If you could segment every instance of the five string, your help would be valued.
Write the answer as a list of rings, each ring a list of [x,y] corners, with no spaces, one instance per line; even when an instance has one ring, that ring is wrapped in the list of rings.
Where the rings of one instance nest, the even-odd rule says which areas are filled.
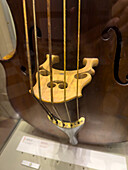
[[[51,13],[50,4],[50,0],[47,0],[47,12],[48,30],[48,41],[49,59],[50,75],[50,79],[51,89],[50,87],[51,93],[51,101],[53,109],[60,120],[62,121],[61,117],[58,112],[55,106],[54,107],[53,84],[53,79],[52,60],[52,46],[51,27]],[[66,0],[63,0],[63,34],[64,42],[63,40],[64,48],[64,102],[69,121],[71,122],[71,119],[70,114],[67,106],[66,99]],[[39,62],[38,50],[37,39],[37,34],[36,19],[35,0],[32,0],[33,4],[33,11],[34,29],[35,47],[36,56],[36,60],[38,77],[38,83],[39,99],[40,103],[41,103],[47,113],[50,113],[49,109],[43,104],[42,104],[41,97],[41,88],[40,81]],[[25,0],[23,0],[23,8],[24,18],[25,30],[26,44],[28,63],[29,73],[29,77],[31,93],[33,94],[33,82],[32,77],[31,62],[29,44],[28,30],[27,21],[26,4]],[[80,13],[81,9],[80,8],[81,4],[81,0],[78,0],[78,32],[77,51],[77,75],[76,92],[76,96],[77,114],[77,119],[81,118],[80,117],[79,108],[78,92],[79,68],[79,61],[80,43]]]

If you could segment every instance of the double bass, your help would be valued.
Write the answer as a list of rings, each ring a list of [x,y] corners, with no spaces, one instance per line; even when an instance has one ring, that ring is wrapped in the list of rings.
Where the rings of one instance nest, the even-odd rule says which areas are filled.
[[[99,0],[98,2],[93,0],[42,0],[6,0],[9,6],[11,11],[15,26],[17,38],[17,43],[16,50],[4,57],[1,61],[6,71],[8,95],[12,105],[16,111],[26,121],[47,135],[64,142],[69,142],[74,145],[78,143],[87,144],[93,144],[104,145],[128,140],[128,86],[127,77],[128,69],[127,65],[128,61],[127,42],[127,31],[120,29],[120,25],[116,22],[117,18],[113,15],[113,9],[117,11],[118,0]],[[118,11],[123,13],[123,9],[119,7]],[[14,74],[10,76],[12,70]]]

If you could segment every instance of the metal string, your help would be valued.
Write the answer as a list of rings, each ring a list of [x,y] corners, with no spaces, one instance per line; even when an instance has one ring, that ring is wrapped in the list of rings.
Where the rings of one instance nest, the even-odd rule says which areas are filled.
[[[50,0],[47,0],[47,8],[48,26],[48,35],[49,59],[50,73],[51,91],[51,100],[52,106],[57,115],[59,119],[63,122],[58,112],[53,103],[53,85],[52,68],[52,53],[51,36],[51,19],[50,10]],[[31,92],[33,95],[33,87],[32,74],[31,63],[30,52],[29,43],[28,32],[27,19],[26,6],[26,2],[27,1],[23,0],[23,8],[24,18],[25,28],[26,42],[27,56],[28,60],[29,76],[30,86]],[[64,35],[64,64],[65,62],[64,67],[64,99],[66,110],[70,121],[71,123],[71,120],[68,109],[66,101],[66,8],[66,4],[65,0],[64,1]],[[38,53],[37,40],[36,17],[35,10],[35,1],[33,0],[33,9],[34,27],[35,40],[36,58],[37,64],[38,80],[39,98],[40,102],[41,100],[41,95],[40,88],[41,90],[40,83],[39,65]],[[40,103],[44,108],[48,115],[50,113],[49,109],[41,102]]]
[[[35,44],[36,58],[37,69],[38,77],[38,84],[39,98],[40,103],[41,101],[41,92],[40,79],[39,65],[39,58],[38,51],[37,38],[37,33],[36,20],[35,4],[35,0],[32,0],[33,4],[33,13],[34,27],[34,32]]]
[[[32,76],[31,63],[30,54],[29,43],[28,32],[27,19],[26,6],[26,2],[27,1],[23,0],[23,10],[24,16],[25,32],[26,41],[27,55],[28,60],[29,76],[30,85],[31,93],[33,94],[33,85]],[[35,1],[33,0],[33,10],[34,26],[35,41],[36,55],[37,65],[38,77],[39,81],[38,83],[39,93],[39,97],[40,103],[43,108],[50,117],[52,113],[50,111],[46,106],[43,102],[42,104],[41,97],[40,86],[40,82],[39,67],[38,53],[37,40],[37,33],[36,24],[36,20],[35,5]],[[37,98],[33,95],[35,98],[36,100]]]
[[[26,2],[27,1],[23,0],[23,8],[24,20],[25,30],[26,44],[27,53],[28,63],[29,75],[29,79],[31,92],[33,95],[33,85],[32,74],[31,63],[30,52],[29,43],[28,32],[27,19],[26,6]]]
[[[80,19],[81,5],[81,0],[78,0],[78,33],[77,48],[77,83],[76,94],[76,98],[77,112],[77,119],[79,119],[80,118],[79,107],[78,90],[79,83],[78,79],[79,81],[79,60],[80,46]]]
[[[51,91],[51,103],[53,103],[53,80],[52,65],[52,49],[51,34],[51,20],[50,5],[50,0],[47,0],[47,13],[48,27],[48,41],[49,55],[49,60],[50,74],[50,79],[51,89],[50,87]]]
[[[64,102],[67,114],[70,122],[71,122],[71,118],[69,112],[66,101],[66,0],[63,0],[63,29],[64,43]]]
[[[50,0],[47,0],[47,13],[48,27],[48,41],[49,55],[49,60],[50,74],[50,79],[51,89],[50,87],[51,91],[51,99],[52,107],[59,119],[63,122],[56,108],[56,106],[55,108],[53,101],[54,103],[53,98],[53,79],[52,64],[52,48],[51,33],[51,15],[50,10],[51,12],[50,5]]]

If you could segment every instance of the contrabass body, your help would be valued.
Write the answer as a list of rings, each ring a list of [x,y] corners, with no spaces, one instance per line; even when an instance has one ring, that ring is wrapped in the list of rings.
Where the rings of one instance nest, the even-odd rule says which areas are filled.
[[[100,1],[87,0],[85,1],[81,1],[81,18],[80,41],[80,49],[79,68],[83,69],[83,58],[90,58],[98,59],[99,63],[95,70],[95,74],[92,79],[91,83],[84,87],[82,87],[82,94],[79,98],[79,106],[80,116],[85,117],[86,121],[83,127],[78,134],[78,139],[79,143],[97,144],[101,145],[124,141],[128,140],[128,86],[124,84],[128,71],[127,62],[128,64],[127,36],[122,34],[122,39],[120,43],[124,42],[121,51],[121,56],[118,63],[115,63],[115,55],[117,51],[117,37],[115,32],[111,29],[103,35],[102,34],[107,26],[107,24],[112,17],[112,7],[116,1],[108,0]],[[8,0],[8,4],[11,10],[16,30],[17,40],[17,45],[16,50],[10,59],[6,56],[2,62],[5,68],[7,77],[7,84],[8,94],[11,102],[16,111],[20,114],[23,119],[46,134],[53,136],[57,139],[67,141],[67,136],[53,124],[49,120],[44,110],[37,100],[33,98],[30,92],[29,79],[29,72],[27,58],[26,43],[23,8],[23,0]],[[59,62],[54,63],[53,68],[57,70],[63,70],[64,59],[63,52],[64,51],[63,44],[63,1],[59,0],[51,0],[51,29],[52,51],[53,55],[59,56]],[[78,5],[77,1],[72,0],[67,2],[66,17],[67,24],[66,28],[67,32],[66,42],[67,52],[67,58],[66,60],[68,73],[69,72],[77,69],[77,31],[78,22],[77,18],[78,10]],[[36,8],[36,17],[37,39],[39,58],[39,65],[43,64],[46,60],[46,56],[49,52],[48,45],[47,5],[47,0],[36,0],[35,6]],[[34,27],[32,5],[32,0],[26,0],[26,4],[27,22],[32,73],[32,78],[35,85],[36,83],[36,72],[37,68],[36,63],[36,57],[34,35]],[[76,99],[73,98],[67,101],[67,105],[71,116],[71,121],[77,121],[76,110]],[[54,104],[63,120],[69,120],[65,112],[65,104],[62,102],[56,102]],[[54,114],[54,111],[51,103],[44,101],[48,109]],[[117,73],[120,78],[121,82],[115,79]],[[110,24],[109,27],[115,28],[119,27]],[[118,69],[118,71],[114,73],[114,69]],[[10,72],[14,72],[11,77]]]

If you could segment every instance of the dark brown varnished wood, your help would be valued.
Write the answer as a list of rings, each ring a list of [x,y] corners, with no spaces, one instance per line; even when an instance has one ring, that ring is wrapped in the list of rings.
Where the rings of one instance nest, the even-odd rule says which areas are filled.
[[[128,86],[124,86],[116,82],[114,75],[114,64],[116,45],[116,37],[113,31],[110,32],[110,38],[108,41],[104,41],[101,37],[103,31],[112,18],[112,11],[113,5],[118,1],[104,0],[95,1],[91,0],[82,1],[81,39],[80,58],[80,65],[82,68],[82,59],[85,57],[94,57],[99,58],[99,66],[95,69],[96,73],[91,83],[83,89],[83,96],[79,99],[81,116],[86,117],[86,122],[83,128],[80,132],[78,136],[79,143],[102,144],[102,145],[116,142],[120,142],[128,140]],[[22,5],[22,0],[7,0],[12,13],[16,29],[17,39],[17,45],[16,52],[12,59],[7,61],[2,62],[5,68],[7,77],[7,88],[9,97],[12,104],[15,109],[21,116],[25,120],[35,127],[39,129],[44,133],[53,136],[58,139],[67,139],[66,135],[58,129],[48,120],[45,112],[37,101],[28,93],[29,87],[27,61],[25,43],[24,25]],[[77,6],[76,1],[72,0],[67,2],[67,67],[69,70],[76,69],[76,56],[77,34]],[[62,1],[58,0],[51,0],[52,32],[52,36],[53,54],[56,54],[60,56],[60,63],[55,65],[54,68],[63,69],[63,54],[62,10]],[[47,24],[46,1],[36,0],[37,26],[40,30],[41,34],[38,39],[38,43],[40,63],[41,65],[45,60],[45,56],[48,52]],[[125,82],[128,71],[127,62],[128,64],[127,33],[122,31],[123,41],[119,72],[120,79]],[[32,4],[30,0],[27,0],[28,27],[31,31],[33,26],[32,8]],[[68,104],[72,120],[76,120],[76,101],[72,99]],[[65,112],[64,104],[56,104],[56,106],[63,119],[68,120]],[[31,51],[32,61],[36,60],[35,59],[33,32],[32,30],[31,43]],[[26,68],[26,75],[22,74],[21,68],[22,66]],[[13,68],[16,72],[10,77],[10,73]],[[51,104],[46,103],[47,107],[52,111]],[[114,26],[114,22],[109,25]],[[35,74],[33,74],[33,79],[35,78]]]

